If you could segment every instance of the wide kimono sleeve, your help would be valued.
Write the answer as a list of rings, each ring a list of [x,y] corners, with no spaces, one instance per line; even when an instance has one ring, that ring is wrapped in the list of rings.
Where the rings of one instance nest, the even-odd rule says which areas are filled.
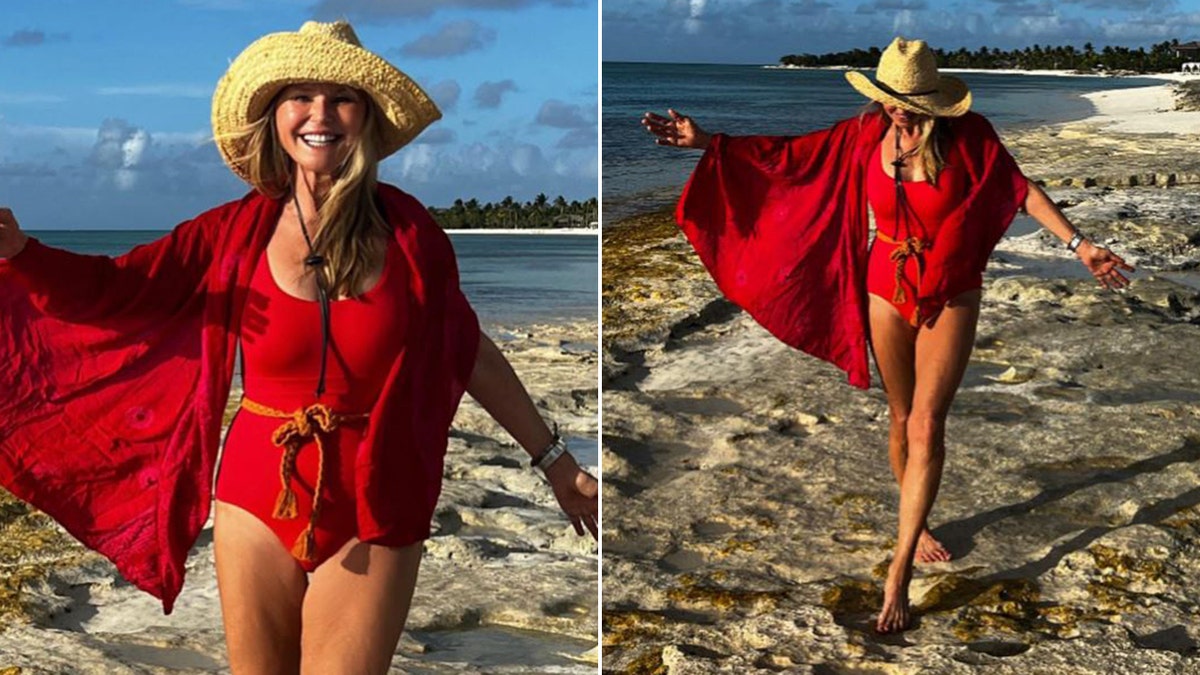
[[[396,360],[371,415],[369,430],[359,446],[356,463],[356,479],[359,538],[364,541],[392,546],[404,546],[427,538],[440,491],[450,426],[475,366],[480,337],[479,321],[461,289],[452,243],[421,203],[397,188],[381,184],[379,189],[409,266],[410,291],[409,304],[410,316],[401,354]]]
[[[180,225],[167,236],[116,258],[75,254],[30,240],[23,251],[0,264],[0,401],[0,484],[58,521],[81,542],[111,559],[126,579],[163,600],[167,612],[182,583],[183,560],[200,527],[201,487],[209,482],[196,467],[212,465],[198,459],[200,438],[215,428],[207,407],[196,401],[200,377],[207,276],[213,260],[213,244],[222,216],[215,210]]]
[[[928,256],[917,299],[919,314],[923,321],[932,321],[950,299],[974,287],[993,250],[1026,200],[1028,181],[987,120],[974,112],[951,120],[952,144],[951,159],[962,164],[969,178],[969,191],[963,202],[941,226]]]
[[[829,129],[797,137],[740,137],[715,135],[685,188],[676,213],[677,221],[722,292],[783,342],[832,363],[847,372],[851,385],[868,387],[865,275],[867,244],[866,202],[862,187],[863,149],[883,131],[877,117],[848,119]]]

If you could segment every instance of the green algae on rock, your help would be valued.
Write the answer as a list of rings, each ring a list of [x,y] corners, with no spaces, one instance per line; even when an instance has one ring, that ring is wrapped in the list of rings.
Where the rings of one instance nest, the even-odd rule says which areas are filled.
[[[88,551],[66,533],[48,516],[18,499],[5,490],[0,489],[0,565],[6,570],[0,582],[0,630],[14,620],[28,621],[38,619],[45,610],[43,604],[30,602],[26,590],[36,585],[47,586],[56,569],[73,567],[88,559],[97,559],[98,555]]]
[[[772,611],[781,599],[786,597],[786,592],[775,590],[751,590],[740,588],[726,588],[719,583],[724,578],[711,574],[707,580],[702,580],[691,574],[684,574],[679,577],[679,586],[668,590],[667,597],[674,602],[700,609],[715,609],[726,612],[736,609],[748,612],[752,614]]]

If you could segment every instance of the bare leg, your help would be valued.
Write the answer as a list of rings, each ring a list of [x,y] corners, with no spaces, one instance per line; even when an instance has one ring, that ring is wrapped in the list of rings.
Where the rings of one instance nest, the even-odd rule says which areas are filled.
[[[911,326],[890,303],[882,298],[870,295],[869,316],[873,350],[888,398],[890,422],[888,445],[890,465],[899,487],[903,485],[904,472],[908,457],[908,425],[915,382],[915,344],[918,330]],[[926,522],[922,527],[915,556],[916,562],[944,562],[951,559],[951,554],[931,533]]]
[[[301,609],[307,583],[306,574],[270,529],[251,514],[236,506],[218,501],[215,506],[214,537],[214,556],[231,673],[237,675],[296,674],[300,667]]]
[[[339,552],[319,566],[312,575],[310,587],[303,603],[302,674],[347,673],[385,675],[388,670],[406,620],[416,582],[423,546],[421,542],[401,548],[391,548],[363,543],[352,538]]]
[[[920,327],[916,340],[915,381],[912,409],[908,422],[908,453],[901,489],[898,540],[884,589],[884,604],[877,621],[877,630],[884,633],[905,630],[910,622],[908,591],[918,539],[938,491],[945,455],[944,438],[945,418],[963,375],[972,350],[982,291],[976,290],[962,294],[948,303],[932,327]]]

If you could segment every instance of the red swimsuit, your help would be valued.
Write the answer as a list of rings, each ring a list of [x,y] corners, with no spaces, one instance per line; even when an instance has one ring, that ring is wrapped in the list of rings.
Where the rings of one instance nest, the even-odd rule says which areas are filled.
[[[240,335],[245,399],[288,415],[286,420],[257,413],[247,402],[235,417],[226,440],[216,486],[216,498],[250,512],[274,531],[286,548],[292,549],[302,567],[310,572],[357,534],[354,461],[367,425],[365,414],[371,411],[403,342],[406,328],[407,271],[399,247],[390,239],[382,272],[377,284],[358,298],[330,302],[330,339],[325,391],[319,402],[339,415],[363,417],[343,420],[327,433],[297,427],[316,427],[312,419],[291,421],[294,412],[312,405],[320,366],[322,334],[319,302],[300,299],[285,293],[275,282],[264,251],[252,278]],[[274,516],[285,478],[294,494],[294,517],[278,518]],[[277,446],[288,423],[295,447],[294,472],[281,468],[286,448]],[[307,560],[296,552],[311,521],[311,554]],[[313,496],[324,461],[318,518],[312,519]],[[322,435],[319,448],[313,433]]]
[[[867,198],[875,217],[876,237],[870,251],[867,274],[867,292],[889,301],[911,325],[917,326],[916,297],[925,254],[931,248],[941,224],[963,202],[968,190],[965,175],[961,169],[947,164],[940,173],[936,186],[925,181],[904,181],[905,200],[908,208],[902,222],[897,207],[895,180],[884,171],[881,144],[872,155],[866,174]],[[982,286],[982,270],[976,273],[974,289]]]

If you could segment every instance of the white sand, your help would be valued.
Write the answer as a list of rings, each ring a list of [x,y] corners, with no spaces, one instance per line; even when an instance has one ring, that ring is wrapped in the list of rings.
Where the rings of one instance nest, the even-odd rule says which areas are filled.
[[[1200,79],[1200,76],[1177,73],[1142,73],[1122,72],[1114,74],[1094,73],[1086,73],[1070,70],[1034,69],[1029,70],[1015,69],[983,69],[961,68],[943,68],[938,71],[944,73],[975,73],[1013,75],[1032,75],[1062,77],[1102,77],[1125,78],[1142,78],[1175,81],[1185,81],[1191,79]]]
[[[1021,69],[988,69],[966,68],[939,68],[940,73],[974,73],[1008,75],[1032,75],[1062,77],[1128,77],[1154,79],[1178,82],[1200,79],[1200,75],[1186,75],[1182,73],[1140,73],[1124,72],[1108,75],[1101,73],[1086,73],[1070,70],[1034,69],[1027,70]],[[847,66],[825,66],[813,67],[770,64],[761,67],[768,69],[803,70],[871,70],[871,68],[854,68]]]
[[[1200,134],[1200,112],[1174,111],[1175,102],[1174,87],[1170,83],[1156,86],[1094,92],[1083,96],[1097,108],[1096,114],[1084,120],[1084,123],[1103,124],[1108,131],[1124,133],[1151,134]]]

